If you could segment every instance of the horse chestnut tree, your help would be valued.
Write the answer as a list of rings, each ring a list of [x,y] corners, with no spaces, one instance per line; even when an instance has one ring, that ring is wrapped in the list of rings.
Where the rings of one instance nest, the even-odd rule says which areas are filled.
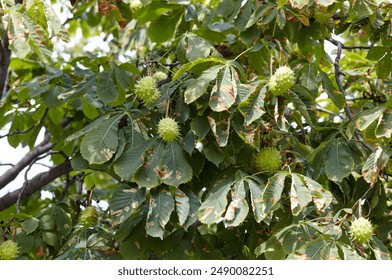
[[[322,0],[166,1],[130,0],[70,1],[63,8],[68,18],[63,23],[47,1],[36,0],[14,5],[12,1],[2,1],[0,88],[0,139],[13,147],[26,147],[30,151],[18,162],[9,162],[7,156],[1,157],[0,191],[0,258],[43,259],[390,259],[392,250],[391,229],[392,209],[391,172],[392,100],[391,2],[386,0],[364,1]],[[10,188],[19,172],[23,181]],[[42,170],[34,174],[32,166],[40,166]]]

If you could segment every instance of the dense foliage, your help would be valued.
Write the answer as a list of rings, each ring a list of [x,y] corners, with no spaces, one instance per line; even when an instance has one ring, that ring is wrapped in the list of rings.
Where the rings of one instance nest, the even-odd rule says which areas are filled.
[[[32,151],[0,177],[0,189],[6,187],[24,168],[28,169],[44,157],[50,157],[53,166],[25,182],[22,187],[0,198],[1,243],[11,239],[18,244],[17,255],[21,259],[389,259],[392,254],[392,163],[391,156],[392,112],[392,4],[386,0],[223,0],[177,0],[173,1],[129,0],[67,1],[63,3],[63,12],[68,18],[62,23],[51,5],[41,0],[3,0],[1,4],[0,38],[1,134],[13,147],[28,146]],[[365,229],[351,223],[362,216],[368,219]],[[43,190],[52,194],[49,198],[40,195]],[[40,131],[45,131],[44,139],[37,140]],[[355,228],[354,239],[350,228]]]

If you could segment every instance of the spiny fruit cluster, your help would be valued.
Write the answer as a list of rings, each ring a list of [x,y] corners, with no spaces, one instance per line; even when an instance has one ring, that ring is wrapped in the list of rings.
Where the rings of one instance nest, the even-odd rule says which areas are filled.
[[[361,217],[352,222],[350,229],[353,240],[359,243],[367,243],[371,240],[373,233],[373,229],[372,225],[368,219]]]
[[[160,92],[157,88],[156,81],[153,77],[147,76],[145,76],[138,80],[137,84],[135,86],[135,92],[136,96],[143,100],[145,104],[149,104],[155,101],[161,96]]]
[[[98,212],[96,208],[92,206],[88,206],[81,212],[80,219],[81,224],[87,227],[95,226],[97,224],[98,218]]]
[[[257,153],[253,156],[253,164],[256,170],[261,171],[271,172],[274,171],[278,171],[281,166],[281,157],[280,152],[276,149],[272,147],[265,147],[267,148],[263,148]]]
[[[283,67],[279,67],[271,78],[269,84],[269,88],[271,92],[274,96],[278,96],[283,94],[285,92],[295,84],[295,80],[294,73],[290,68],[286,66],[281,66]]]
[[[11,240],[8,240],[0,244],[0,260],[14,260],[18,257],[19,253],[19,249],[17,243]]]
[[[179,127],[176,121],[170,117],[166,117],[166,118],[161,119],[158,125],[158,132],[160,137],[167,142],[170,142],[174,140],[178,137],[179,133]]]

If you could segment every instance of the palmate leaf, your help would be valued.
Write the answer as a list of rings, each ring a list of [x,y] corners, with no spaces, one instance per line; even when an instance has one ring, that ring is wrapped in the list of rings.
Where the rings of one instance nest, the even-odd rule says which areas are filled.
[[[146,230],[147,234],[154,237],[158,237],[163,239],[164,234],[166,225],[170,219],[170,215],[174,209],[174,205],[175,205],[173,197],[167,189],[163,187],[159,187],[151,190],[150,193],[149,209],[147,217],[146,226]]]
[[[205,201],[203,202],[198,211],[198,214],[200,222],[210,225],[218,222],[225,210],[228,202],[227,195],[230,190],[233,183],[233,176],[227,176],[217,181],[214,185],[212,189],[209,193]]]
[[[228,110],[234,103],[236,99],[238,93],[237,88],[236,73],[234,69],[227,65],[221,74],[221,77],[218,76],[216,83],[212,90],[209,103],[210,106],[213,111],[219,112]]]
[[[193,173],[192,168],[189,163],[182,148],[177,141],[166,143],[162,138],[154,137],[138,145],[132,146],[129,144],[114,165],[114,170],[123,180],[136,182],[141,187],[145,187],[152,188],[156,187],[162,183],[176,187],[191,180]]]
[[[121,223],[133,214],[146,199],[146,188],[138,188],[137,185],[131,185],[123,184],[118,186],[117,186],[114,192],[110,202],[111,214],[113,218],[113,224],[114,226]]]
[[[113,116],[108,119],[102,121],[99,125],[88,131],[82,140],[80,150],[83,157],[85,159],[91,164],[101,164],[111,159],[116,151],[118,144],[118,137],[117,132],[118,128],[118,124],[123,115],[119,114]]]

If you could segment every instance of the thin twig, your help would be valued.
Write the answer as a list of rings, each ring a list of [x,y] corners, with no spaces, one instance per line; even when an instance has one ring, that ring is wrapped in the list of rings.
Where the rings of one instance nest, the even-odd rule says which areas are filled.
[[[10,137],[19,134],[25,134],[29,132],[33,129],[41,126],[46,117],[48,112],[48,108],[46,108],[43,116],[37,124],[35,124],[24,130],[19,130],[17,129],[9,133],[4,135],[0,135],[0,139],[7,137]]]
[[[337,52],[336,57],[334,62],[335,74],[335,79],[339,89],[345,99],[346,103],[345,107],[344,105],[344,110],[347,116],[350,121],[353,121],[354,117],[351,111],[347,102],[347,94],[343,85],[341,78],[341,76],[344,76],[344,73],[341,72],[340,67],[340,61],[342,53],[342,49],[348,49],[339,41],[328,37],[325,39],[337,46]],[[354,131],[354,135],[355,137],[365,148],[371,152],[374,152],[374,148],[365,141],[362,137],[360,133],[356,128]],[[351,50],[354,47],[350,47]],[[364,47],[359,47],[362,48]]]

